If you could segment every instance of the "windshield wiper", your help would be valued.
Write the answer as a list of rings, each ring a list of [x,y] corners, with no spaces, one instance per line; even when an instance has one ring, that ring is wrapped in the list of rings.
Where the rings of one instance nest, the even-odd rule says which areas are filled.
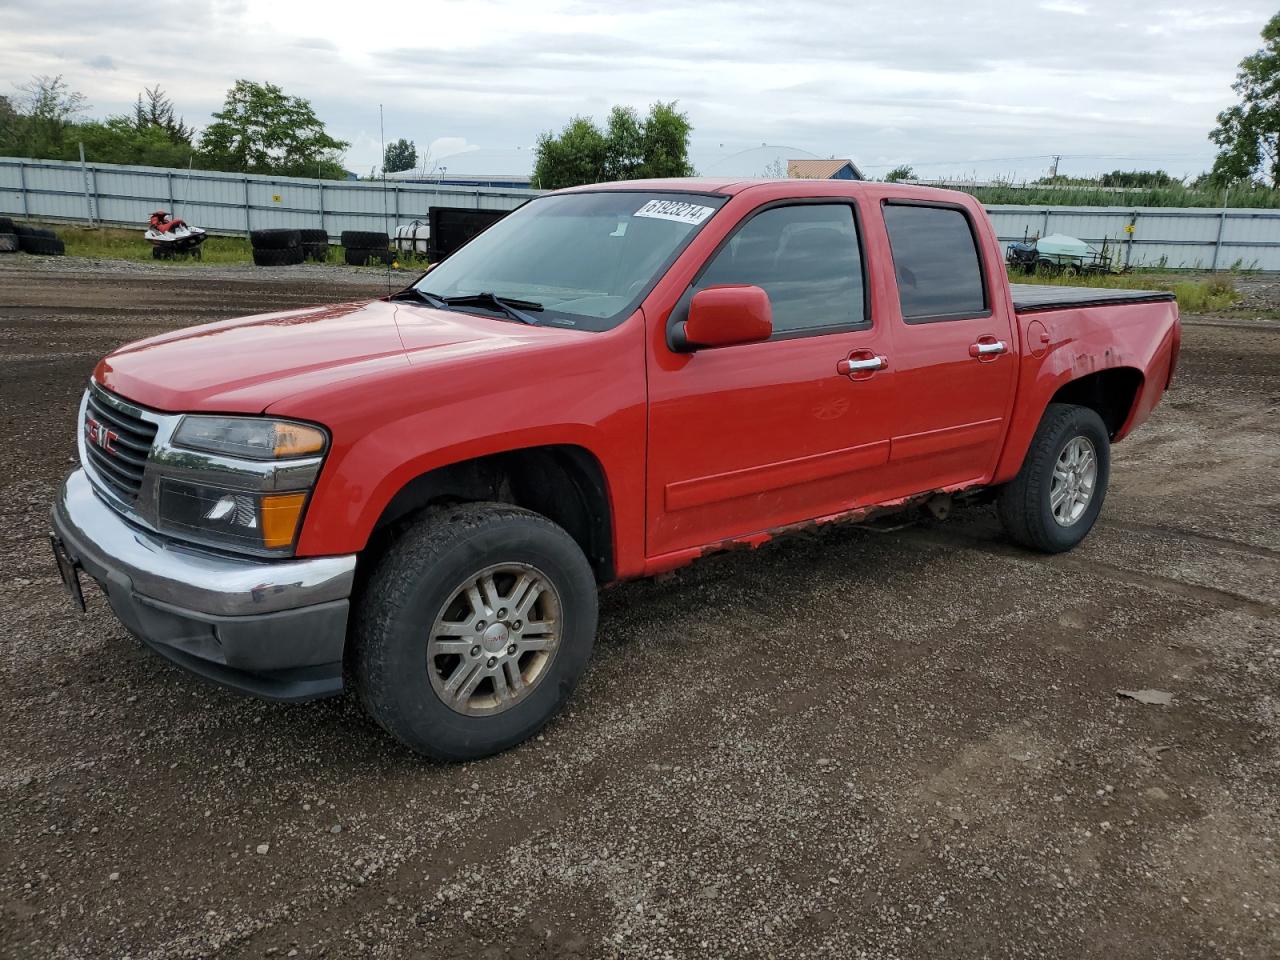
[[[514,320],[530,325],[539,325],[539,321],[524,311],[542,311],[545,307],[540,303],[526,300],[502,298],[491,292],[480,292],[482,293],[437,298],[449,307],[473,305],[479,306],[492,305],[505,313]]]
[[[449,306],[445,299],[415,287],[410,287],[396,293],[389,298],[393,300],[415,299],[424,302],[433,307],[440,309],[445,309]]]

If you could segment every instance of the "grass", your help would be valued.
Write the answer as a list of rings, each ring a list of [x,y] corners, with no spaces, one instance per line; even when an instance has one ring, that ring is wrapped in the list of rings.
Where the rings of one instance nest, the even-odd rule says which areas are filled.
[[[151,244],[143,238],[142,228],[132,229],[105,227],[93,228],[60,224],[31,223],[31,225],[53,229],[65,243],[67,255],[90,258],[153,261]],[[171,265],[204,263],[209,264],[252,264],[252,248],[247,238],[209,235],[201,247],[203,257],[199,260],[180,256],[155,262]],[[423,272],[429,264],[426,258],[410,253],[403,253],[394,265],[401,270]],[[341,247],[331,247],[329,262],[342,263]]]
[[[142,227],[135,230],[104,227],[94,228],[59,225],[50,225],[65,242],[67,255],[96,258],[152,261],[152,245],[144,239]],[[188,257],[180,257],[158,261],[165,264],[204,263],[225,264],[252,263],[250,242],[245,238],[209,236],[202,245],[202,258],[199,262]]]
[[[1240,301],[1241,296],[1228,276],[1221,275],[1199,280],[1169,273],[1153,272],[1126,274],[1106,274],[1071,276],[1041,272],[1030,274],[1015,271],[1010,274],[1011,282],[1033,284],[1172,291],[1176,296],[1180,311],[1190,313],[1220,313],[1230,311]]]
[[[1222,189],[1206,190],[1179,184],[1163,187],[1105,190],[1088,186],[1054,187],[1009,184],[971,187],[957,186],[953,188],[973,195],[984,204],[1035,205],[1086,207],[1188,207],[1221,208],[1225,203]],[[1261,187],[1233,187],[1225,197],[1227,206],[1237,208],[1280,209],[1280,190]]]

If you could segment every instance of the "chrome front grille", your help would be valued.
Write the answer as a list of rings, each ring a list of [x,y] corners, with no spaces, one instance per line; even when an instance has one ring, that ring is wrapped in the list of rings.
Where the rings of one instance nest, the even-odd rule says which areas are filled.
[[[92,475],[116,497],[129,505],[136,502],[143,483],[145,467],[158,429],[157,423],[140,417],[133,406],[93,384],[89,390],[85,402],[81,444],[86,466],[90,467]]]

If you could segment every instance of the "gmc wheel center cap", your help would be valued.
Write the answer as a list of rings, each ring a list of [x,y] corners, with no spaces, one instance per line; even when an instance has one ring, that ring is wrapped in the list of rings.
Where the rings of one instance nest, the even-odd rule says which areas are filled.
[[[493,623],[485,630],[483,636],[483,644],[488,652],[495,653],[502,651],[507,646],[509,638],[509,630],[505,623]]]

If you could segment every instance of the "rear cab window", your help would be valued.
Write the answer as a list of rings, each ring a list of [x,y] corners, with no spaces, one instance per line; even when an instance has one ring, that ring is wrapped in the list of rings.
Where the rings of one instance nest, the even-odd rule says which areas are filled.
[[[922,323],[973,318],[990,315],[990,306],[975,230],[967,212],[955,206],[889,200],[882,207],[891,248],[902,316],[906,323]]]

